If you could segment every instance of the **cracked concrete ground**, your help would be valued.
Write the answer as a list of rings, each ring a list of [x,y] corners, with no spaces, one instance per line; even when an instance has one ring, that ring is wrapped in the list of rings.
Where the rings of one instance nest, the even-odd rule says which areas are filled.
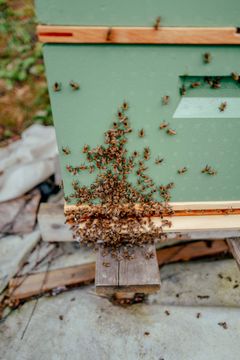
[[[168,265],[161,269],[162,287],[161,292],[150,296],[147,302],[123,308],[112,304],[107,299],[96,296],[93,286],[87,286],[64,293],[54,297],[45,297],[27,303],[10,315],[5,322],[0,325],[0,358],[4,360],[40,360],[44,359],[57,360],[101,360],[116,359],[133,360],[137,359],[158,360],[162,359],[167,360],[238,360],[240,349],[240,313],[239,302],[240,288],[235,286],[240,280],[239,270],[233,260],[194,262]],[[33,306],[35,310],[32,317]]]

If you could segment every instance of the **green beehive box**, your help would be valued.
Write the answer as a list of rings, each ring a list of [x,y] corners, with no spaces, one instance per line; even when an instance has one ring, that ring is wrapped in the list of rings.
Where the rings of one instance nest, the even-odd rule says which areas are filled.
[[[128,114],[133,132],[128,135],[127,149],[131,152],[135,150],[142,152],[143,148],[148,146],[152,149],[147,172],[157,184],[175,183],[171,201],[175,202],[236,201],[240,200],[240,83],[237,79],[237,75],[240,71],[240,49],[238,45],[112,44],[90,44],[50,43],[44,45],[44,56],[54,121],[56,129],[65,194],[69,196],[72,192],[72,180],[77,179],[89,186],[97,175],[85,172],[75,175],[67,171],[66,166],[77,166],[85,161],[82,149],[85,143],[95,147],[104,143],[104,134],[112,125],[119,107],[124,100],[129,103]],[[180,1],[111,1],[88,1],[38,0],[36,4],[39,23],[51,25],[102,26],[152,26],[157,16],[161,15],[161,26],[194,27],[235,27],[239,25],[240,2],[233,0],[227,2],[222,0],[195,2],[188,0]],[[166,130],[158,128],[163,122],[170,123],[169,128],[177,134],[169,135]],[[217,173],[213,175],[201,172],[208,165]],[[81,87],[76,91],[68,84],[72,81],[78,83]],[[53,87],[56,82],[61,84],[61,91],[54,91]],[[67,156],[62,152],[62,148],[69,148],[72,152]],[[157,157],[165,159],[160,165],[156,165],[155,161]],[[139,138],[138,131],[144,129],[145,137]],[[187,167],[187,172],[180,175],[178,170]],[[163,103],[164,96],[168,96],[168,104]]]

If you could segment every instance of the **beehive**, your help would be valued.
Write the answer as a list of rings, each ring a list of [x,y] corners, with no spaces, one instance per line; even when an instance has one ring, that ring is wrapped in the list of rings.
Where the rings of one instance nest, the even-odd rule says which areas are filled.
[[[75,175],[67,171],[67,166],[78,166],[86,161],[82,149],[85,143],[95,147],[104,143],[104,132],[110,128],[123,101],[127,101],[129,105],[128,113],[133,131],[128,136],[127,150],[131,153],[135,151],[142,152],[145,147],[150,147],[151,153],[147,173],[158,185],[173,182],[175,186],[171,193],[171,202],[228,202],[232,205],[240,199],[240,159],[239,155],[240,143],[240,83],[238,79],[240,54],[240,36],[238,27],[240,4],[237,0],[225,1],[161,1],[154,0],[148,1],[77,1],[37,0],[37,9],[39,22],[46,25],[39,28],[40,39],[45,42],[44,53],[50,96],[60,153],[60,159],[65,192],[67,198],[72,192],[72,181],[78,178],[82,184],[90,185],[96,176],[95,172],[91,174],[83,171]],[[159,28],[153,29],[159,15],[161,19]],[[54,91],[54,83],[60,84],[62,90]],[[165,122],[170,125],[162,131],[159,126]],[[70,149],[70,154],[66,156],[61,149]],[[79,89],[75,90],[70,82],[79,84]],[[140,129],[144,129],[144,137],[139,137]],[[155,164],[158,158],[163,160],[161,164]],[[69,198],[69,203],[75,203],[74,198]],[[134,182],[137,174],[129,180]],[[172,135],[169,129],[174,131]]]

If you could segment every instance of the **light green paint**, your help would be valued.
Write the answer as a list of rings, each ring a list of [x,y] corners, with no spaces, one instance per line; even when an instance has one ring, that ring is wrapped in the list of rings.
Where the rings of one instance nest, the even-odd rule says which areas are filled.
[[[228,26],[240,26],[239,13],[240,15],[240,1],[238,0],[144,0],[47,0],[35,0],[38,18],[40,23],[60,25],[105,25],[114,26],[152,26],[157,16],[161,16],[161,24],[164,26]]]
[[[232,46],[213,47],[201,46],[101,45],[44,45],[44,52],[50,95],[59,147],[70,146],[72,153],[68,156],[60,155],[65,190],[67,194],[72,192],[71,184],[73,177],[65,169],[65,164],[78,165],[84,158],[80,151],[85,143],[94,146],[102,144],[104,139],[103,134],[111,126],[118,107],[125,98],[130,103],[129,116],[134,132],[129,135],[129,150],[140,150],[149,144],[153,154],[149,164],[149,173],[158,184],[175,181],[176,187],[173,191],[173,201],[207,201],[240,200],[240,121],[236,119],[200,119],[172,119],[174,112],[180,100],[179,87],[182,82],[180,75],[197,76],[228,76],[233,71],[239,71],[240,48]],[[225,90],[228,96],[240,96],[240,87],[233,85],[221,88],[211,90],[193,89],[194,93],[209,96],[224,96]],[[163,120],[170,121],[171,127],[177,131],[177,135],[172,137],[157,128]],[[201,174],[201,170],[207,163],[218,170],[218,176],[209,176]],[[211,52],[213,59],[211,63],[206,65],[201,61],[204,52]],[[68,84],[70,80],[78,81],[82,88],[78,91],[73,92]],[[158,154],[166,159],[165,165],[154,165],[154,159]],[[62,91],[57,93],[52,90],[52,86],[55,81],[62,82]],[[171,96],[169,105],[163,106],[160,98],[166,94]],[[81,182],[89,184],[94,177],[87,174],[81,176]],[[177,169],[187,165],[189,172],[181,176],[177,174]],[[145,128],[146,138],[140,139],[137,135],[137,130]]]

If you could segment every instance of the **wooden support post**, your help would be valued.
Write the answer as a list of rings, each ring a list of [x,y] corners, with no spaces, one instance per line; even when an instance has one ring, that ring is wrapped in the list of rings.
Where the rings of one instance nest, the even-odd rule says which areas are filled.
[[[240,270],[240,238],[229,238],[231,239],[227,239],[227,242],[230,250],[233,256],[234,257],[239,268]]]
[[[114,258],[110,254],[105,256],[104,257],[104,252],[103,248],[98,251],[96,267],[96,279],[95,283],[96,287],[96,291],[98,294],[109,295],[117,294],[117,297],[121,297],[131,298],[136,293],[143,293],[147,294],[155,292],[160,289],[160,276],[157,259],[155,246],[150,244],[143,247],[134,247],[134,258],[130,260],[125,258],[119,260]],[[121,258],[121,252],[124,251],[122,247],[119,251],[119,255]]]

